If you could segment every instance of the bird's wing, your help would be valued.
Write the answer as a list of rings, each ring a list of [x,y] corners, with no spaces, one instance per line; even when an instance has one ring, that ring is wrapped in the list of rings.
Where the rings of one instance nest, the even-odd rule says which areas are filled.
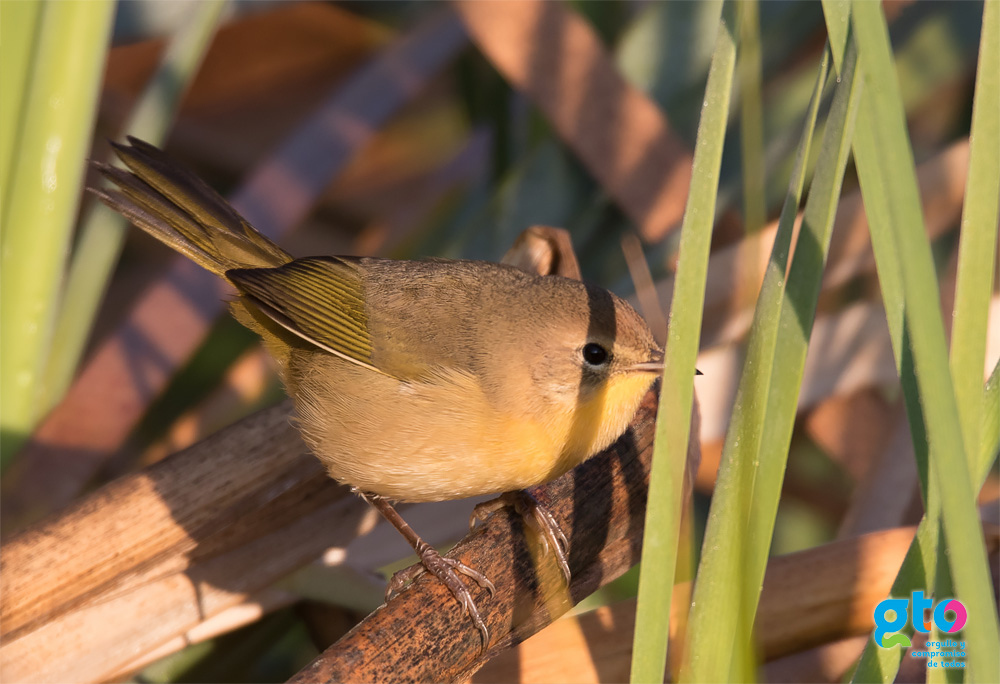
[[[319,348],[352,362],[380,372],[372,363],[373,344],[365,305],[362,275],[351,260],[334,257],[311,257],[294,260],[276,268],[231,269],[224,274],[236,287],[242,296],[268,317],[295,335]]]

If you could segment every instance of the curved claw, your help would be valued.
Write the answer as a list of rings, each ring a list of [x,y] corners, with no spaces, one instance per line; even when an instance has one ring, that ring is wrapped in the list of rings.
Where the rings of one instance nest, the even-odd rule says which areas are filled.
[[[535,497],[525,490],[504,493],[498,498],[476,505],[470,518],[470,529],[474,528],[477,521],[482,522],[493,513],[505,507],[513,507],[529,527],[537,534],[545,553],[552,549],[556,560],[567,583],[570,584],[571,576],[567,554],[568,540],[553,516]]]
[[[571,572],[569,567],[567,554],[568,540],[550,512],[543,505],[536,503],[530,510],[530,516],[525,517],[529,525],[533,526],[543,541],[543,545],[547,553],[551,544],[557,562],[567,584],[571,582]]]
[[[394,573],[390,579],[385,592],[385,602],[387,603],[398,594],[408,585],[415,580],[426,571],[422,563],[417,563]]]
[[[511,501],[507,501],[505,497],[508,495],[503,493],[500,497],[477,504],[470,515],[469,524],[470,531],[474,530],[475,527],[478,522],[485,522],[487,518],[495,512],[504,508],[516,505]]]
[[[471,578],[477,582],[480,587],[484,588],[489,592],[490,596],[494,596],[496,592],[496,588],[493,582],[482,573],[466,565],[459,560],[448,557],[439,556],[440,561],[452,567],[452,569]]]
[[[442,556],[432,547],[427,546],[420,554],[421,562],[399,571],[392,576],[386,591],[386,603],[390,600],[406,586],[425,572],[429,572],[436,577],[448,588],[481,633],[484,652],[489,644],[489,631],[478,610],[470,592],[458,574],[465,575],[487,590],[491,596],[495,595],[496,589],[494,583],[482,573],[456,559]]]

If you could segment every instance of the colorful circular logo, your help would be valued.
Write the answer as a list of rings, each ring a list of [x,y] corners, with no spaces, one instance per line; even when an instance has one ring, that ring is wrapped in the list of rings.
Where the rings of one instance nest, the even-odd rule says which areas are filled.
[[[967,621],[967,612],[965,606],[959,601],[955,599],[939,602],[934,612],[934,621],[938,628],[947,633],[954,633],[960,631],[965,625]],[[948,620],[946,616],[946,612],[953,612],[955,616],[954,620]]]

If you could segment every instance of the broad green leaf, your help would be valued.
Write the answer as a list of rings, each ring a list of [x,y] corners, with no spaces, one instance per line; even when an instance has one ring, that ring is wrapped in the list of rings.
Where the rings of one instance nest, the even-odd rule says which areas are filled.
[[[3,7],[3,16],[0,22],[0,80],[3,84],[3,95],[0,99],[0,215],[7,201],[7,186],[11,165],[16,157],[15,151],[19,137],[19,129],[22,124],[23,104],[27,91],[25,84],[28,78],[37,44],[36,40],[42,3],[34,0],[8,0]],[[0,222],[0,235],[6,224]]]
[[[717,34],[694,155],[691,184],[681,230],[679,260],[669,326],[664,373],[659,406],[642,553],[631,676],[631,682],[662,681],[666,662],[670,609],[679,535],[684,474],[689,437],[695,367],[702,317],[707,267],[714,221],[720,167],[735,66],[736,40],[735,5],[731,2],[717,7],[722,16]]]
[[[975,469],[977,453],[976,446],[981,443],[982,378],[985,359],[989,310],[997,243],[998,207],[1000,203],[1000,77],[1000,1],[985,2],[970,138],[970,157],[960,236],[950,355],[950,361],[963,435],[970,461],[970,468]]]
[[[80,226],[80,233],[67,276],[50,355],[41,388],[42,411],[47,410],[60,400],[71,383],[88,339],[93,322],[119,255],[128,225],[126,220],[99,203],[93,203]],[[173,120],[181,99],[198,68],[207,49],[226,4],[225,0],[207,0],[190,6],[191,14],[186,24],[179,29],[124,129],[125,134],[132,135],[156,145],[161,144]]]
[[[111,0],[95,0],[91,2],[49,2],[41,10],[38,39],[31,73],[25,83],[29,90],[22,100],[24,105],[18,153],[10,170],[9,200],[2,209],[3,232],[0,253],[0,445],[0,466],[7,466],[40,417],[39,388],[50,348],[61,289],[63,270],[82,189],[86,153],[90,142],[114,9]]]
[[[749,235],[764,227],[767,217],[765,185],[766,171],[764,156],[762,88],[762,64],[759,7],[757,0],[744,0],[740,6],[740,37],[738,71],[741,89],[740,105],[741,109],[740,125],[743,180],[744,231]]]
[[[806,354],[841,185],[851,142],[861,83],[849,62],[838,85],[833,103],[786,285],[784,263],[788,237],[776,241],[755,314],[748,351],[726,440],[708,523],[689,629],[689,671],[684,675],[687,681],[726,681],[743,675],[728,654],[750,650],[750,631],[764,574],[794,421]],[[784,231],[789,231],[795,204],[786,204]],[[815,91],[817,101],[823,86],[819,82]],[[808,150],[803,150],[802,166]]]
[[[850,27],[856,32],[864,77],[868,85],[859,118],[855,153],[886,309],[912,425],[918,413],[926,427],[926,444],[930,447],[926,477],[927,527],[937,527],[935,486],[940,494],[940,509],[947,540],[947,552],[959,600],[969,606],[992,605],[990,581],[954,391],[948,367],[944,327],[939,306],[939,294],[929,244],[925,235],[905,119],[884,18],[878,5],[856,1],[850,8]],[[971,675],[979,681],[997,681],[1000,671],[994,655],[1000,650],[996,614],[991,610],[970,610],[965,633]],[[876,676],[883,680],[893,676],[894,666],[866,669],[883,655],[863,659],[854,677],[860,682]],[[827,6],[831,35],[842,39],[845,7],[831,2]],[[925,569],[937,560],[927,557],[925,548],[920,558]],[[927,577],[921,588],[933,586],[932,578]],[[919,445],[920,432],[914,432],[914,444]]]

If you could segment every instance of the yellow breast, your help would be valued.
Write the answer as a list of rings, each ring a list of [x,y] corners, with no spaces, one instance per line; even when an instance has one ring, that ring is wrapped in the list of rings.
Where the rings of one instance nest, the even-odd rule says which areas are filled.
[[[473,376],[463,373],[448,373],[423,383],[404,383],[330,358],[321,362],[339,365],[335,373],[312,373],[305,376],[296,397],[297,412],[304,437],[336,480],[401,501],[435,501],[520,489],[554,479],[613,442],[624,430],[652,380],[651,376],[618,376],[587,400],[561,410],[522,411],[520,415],[503,414],[489,401]],[[358,383],[364,383],[365,392],[357,392]]]
[[[517,417],[494,415],[484,416],[484,422],[493,421],[499,427],[487,431],[505,435],[504,441],[488,443],[491,455],[485,458],[484,469],[493,470],[488,464],[501,464],[509,480],[509,489],[524,488],[554,479],[612,444],[626,429],[655,376],[648,374],[624,374],[616,376],[588,398],[564,410],[556,410],[529,417]]]
[[[579,402],[576,409],[568,418],[563,451],[565,457],[571,460],[570,468],[609,446],[623,433],[634,416],[642,399],[656,377],[650,374],[632,373],[613,376],[590,400]]]

